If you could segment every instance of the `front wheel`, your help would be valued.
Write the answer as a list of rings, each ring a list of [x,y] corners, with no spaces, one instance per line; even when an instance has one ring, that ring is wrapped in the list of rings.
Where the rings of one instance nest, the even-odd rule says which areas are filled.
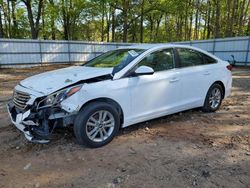
[[[220,106],[223,98],[223,90],[221,86],[222,85],[217,84],[213,84],[209,89],[207,94],[206,97],[204,104],[204,106],[202,108],[203,111],[206,112],[214,112],[219,109]]]
[[[74,127],[74,132],[78,142],[81,144],[84,144],[90,147],[94,148],[103,146],[109,143],[114,137],[117,133],[119,129],[120,124],[120,120],[119,115],[116,109],[111,105],[107,103],[101,102],[95,102],[89,104],[80,111],[75,120]]]

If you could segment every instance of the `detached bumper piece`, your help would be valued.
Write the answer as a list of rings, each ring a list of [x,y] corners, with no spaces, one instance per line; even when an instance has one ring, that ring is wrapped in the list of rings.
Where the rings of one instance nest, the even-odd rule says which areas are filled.
[[[29,110],[25,111],[27,112],[22,112],[17,109],[16,108],[13,103],[14,102],[9,102],[7,105],[8,112],[12,122],[16,127],[18,129],[23,132],[27,140],[28,140],[35,143],[48,143],[49,141],[49,139],[45,137],[49,135],[49,132],[46,131],[46,127],[48,126],[42,126],[32,120],[36,115]]]

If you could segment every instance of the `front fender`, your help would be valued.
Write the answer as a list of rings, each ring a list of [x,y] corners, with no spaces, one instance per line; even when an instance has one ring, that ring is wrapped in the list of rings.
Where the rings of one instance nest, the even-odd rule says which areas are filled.
[[[105,98],[110,99],[116,102],[121,108],[123,112],[124,118],[124,123],[126,123],[126,120],[134,113],[131,109],[131,95],[130,91],[131,91],[128,87],[128,79],[119,79],[121,80],[110,81],[106,81],[90,84],[84,84],[80,91],[79,91],[71,96],[65,100],[61,102],[61,108],[69,113],[78,113],[78,112],[82,107],[84,105],[88,102],[94,100],[102,98]]]

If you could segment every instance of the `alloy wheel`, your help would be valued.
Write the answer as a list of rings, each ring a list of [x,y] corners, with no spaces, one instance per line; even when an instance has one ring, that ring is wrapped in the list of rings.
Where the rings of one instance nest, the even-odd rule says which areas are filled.
[[[101,110],[92,114],[87,121],[86,126],[86,132],[89,139],[95,142],[102,142],[109,138],[113,131],[114,130],[115,122],[114,116],[108,111],[106,110]]]
[[[222,98],[221,92],[219,88],[214,88],[211,92],[209,98],[209,104],[212,109],[214,109],[218,107],[221,101],[221,97]]]

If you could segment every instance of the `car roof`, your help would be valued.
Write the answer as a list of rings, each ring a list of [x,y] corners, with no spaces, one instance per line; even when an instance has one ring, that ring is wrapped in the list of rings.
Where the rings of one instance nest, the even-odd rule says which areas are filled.
[[[199,48],[188,45],[178,44],[169,43],[165,44],[161,43],[156,43],[152,44],[142,44],[130,45],[122,47],[117,48],[120,49],[143,49],[147,51],[148,50],[153,49],[158,50],[156,49],[167,48],[186,48],[195,50],[201,52],[214,58],[215,59],[219,60],[219,58],[212,54],[207,52],[208,51],[203,50]]]
[[[179,44],[173,44],[169,43],[169,44],[156,43],[154,44],[142,44],[130,45],[121,47],[118,49],[143,49],[147,50],[153,48],[164,48],[164,47],[168,48],[179,47],[186,48],[195,49],[199,49],[191,46]]]
[[[118,49],[145,49],[145,50],[156,47],[161,47],[159,46],[163,47],[162,46],[170,47],[170,45],[168,44],[138,44],[134,45],[130,45],[121,47]]]

